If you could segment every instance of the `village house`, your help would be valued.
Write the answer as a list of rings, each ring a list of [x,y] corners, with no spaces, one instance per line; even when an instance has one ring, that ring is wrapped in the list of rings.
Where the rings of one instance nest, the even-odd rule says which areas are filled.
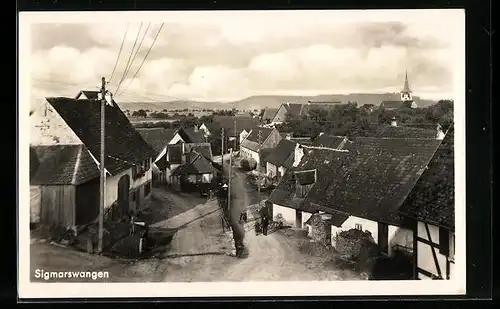
[[[343,136],[339,136],[331,135],[321,133],[312,141],[312,145],[318,147],[323,147],[327,148],[338,149],[338,150],[342,149],[348,140],[347,137]]]
[[[274,128],[266,128],[260,127],[251,131],[245,139],[241,142],[240,149],[240,155],[242,159],[254,159],[260,167],[262,164],[261,157],[259,154],[263,149],[276,147],[281,139],[280,133]]]
[[[198,190],[203,191],[209,188],[213,181],[219,173],[219,171],[213,161],[210,159],[211,155],[211,148],[209,143],[207,147],[201,145],[183,149],[184,153],[182,157],[182,164],[173,169],[171,175],[173,188],[179,191],[196,191]]]
[[[295,155],[294,157],[295,149],[300,145],[292,140],[289,135],[288,138],[282,139],[274,149],[270,153],[265,159],[266,165],[266,175],[270,178],[279,180],[285,173],[287,169],[291,167],[294,161]]]
[[[41,109],[42,113],[50,115],[50,117],[34,118],[32,130],[33,136],[31,143],[31,159],[38,164],[30,165],[32,175],[31,190],[37,203],[30,206],[33,211],[40,214],[40,223],[55,226],[70,228],[89,220],[95,215],[99,206],[99,182],[98,173],[100,153],[100,101],[59,97],[47,98]],[[106,171],[105,210],[111,210],[111,215],[119,217],[131,210],[142,209],[151,193],[151,165],[155,152],[141,137],[114,101],[106,105],[105,173]],[[89,163],[91,158],[93,165]]]
[[[298,228],[305,228],[305,222],[311,218],[312,214],[316,213],[319,211],[309,205],[303,204],[305,198],[313,186],[327,177],[339,168],[347,153],[345,150],[339,150],[322,147],[313,147],[300,145],[295,149],[292,167],[289,168],[267,200],[267,204],[271,209],[273,216],[280,214],[288,225]]]
[[[454,164],[454,135],[453,127],[448,130],[442,142],[420,178],[400,208],[400,212],[405,216],[411,219],[413,230],[413,251],[414,279],[453,279],[455,260],[455,231]]]
[[[250,131],[258,126],[258,120],[250,116],[222,116],[218,115],[214,117],[212,122],[216,124],[218,128],[224,129],[224,133],[228,138],[230,142],[236,140],[240,143],[248,135]],[[217,134],[221,134],[218,131]]]
[[[398,213],[398,208],[411,190],[439,145],[440,141],[436,139],[403,139],[375,138],[357,138],[343,148],[349,152],[338,171],[331,173],[311,189],[303,203],[305,207],[311,207],[328,214],[337,222],[337,226],[331,226],[332,246],[336,245],[336,235],[342,231],[353,229],[369,231],[382,252],[390,255],[395,251],[405,250],[411,252],[413,245],[413,233],[408,221]],[[335,220],[341,217],[346,220]]]
[[[197,127],[193,128],[168,129],[162,128],[141,128],[137,130],[148,144],[157,152],[153,162],[153,177],[155,184],[170,183],[170,172],[173,166],[170,164],[180,164],[180,162],[172,162],[168,161],[168,156],[167,152],[169,145],[184,144],[195,144],[197,145],[206,143],[203,135],[203,131],[199,131]],[[172,158],[176,158],[175,154],[172,154]],[[172,151],[176,151],[175,146]],[[210,160],[212,155],[210,150]]]
[[[383,138],[406,138],[441,139],[443,138],[444,134],[440,125],[435,126],[435,129],[431,129],[427,127],[422,127],[400,126],[397,120],[394,116],[391,120],[390,125],[382,125],[378,126],[373,135],[374,137]]]

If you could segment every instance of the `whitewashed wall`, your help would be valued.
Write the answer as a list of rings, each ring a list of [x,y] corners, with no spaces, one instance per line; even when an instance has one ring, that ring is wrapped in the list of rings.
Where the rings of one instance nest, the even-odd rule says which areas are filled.
[[[136,179],[137,180],[132,179],[132,169],[130,168],[118,174],[111,176],[108,175],[106,178],[105,204],[105,208],[109,207],[117,200],[118,196],[118,184],[121,177],[125,175],[129,175],[130,181],[130,190],[137,188],[152,180],[152,170],[151,168],[147,171],[143,177]]]
[[[276,166],[268,162],[266,164],[266,175],[271,178],[277,176],[277,171]]]
[[[185,142],[182,138],[177,132],[175,135],[169,143],[170,144],[176,144],[180,141],[184,143]]]

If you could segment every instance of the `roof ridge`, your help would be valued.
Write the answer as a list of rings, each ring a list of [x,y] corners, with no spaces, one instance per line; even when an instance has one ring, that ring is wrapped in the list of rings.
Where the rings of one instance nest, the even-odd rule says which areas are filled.
[[[301,147],[311,149],[325,150],[329,150],[337,152],[342,152],[346,153],[350,151],[347,149],[341,149],[326,147],[317,146],[301,145]]]

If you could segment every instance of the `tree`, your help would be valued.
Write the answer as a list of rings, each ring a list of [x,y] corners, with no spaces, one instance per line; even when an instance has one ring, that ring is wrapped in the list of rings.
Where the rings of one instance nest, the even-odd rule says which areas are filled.
[[[133,112],[132,115],[132,116],[137,117],[145,117],[143,118],[147,117],[147,112],[144,110],[143,109],[139,109],[139,110]]]

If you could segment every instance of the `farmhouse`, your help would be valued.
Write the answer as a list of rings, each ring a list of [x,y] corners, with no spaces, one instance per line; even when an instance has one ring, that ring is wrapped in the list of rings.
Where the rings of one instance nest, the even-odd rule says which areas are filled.
[[[261,158],[259,154],[260,151],[265,148],[272,148],[276,147],[281,139],[280,133],[276,129],[272,128],[266,128],[260,127],[251,131],[245,139],[241,142],[240,151],[240,156],[244,159],[248,159],[252,158],[256,161],[258,165],[261,165]]]
[[[34,135],[44,137],[34,142],[31,157],[38,165],[33,165],[32,192],[39,195],[38,204],[31,208],[40,214],[40,223],[65,227],[74,226],[90,218],[94,212],[93,207],[98,207],[100,203],[86,205],[89,214],[78,215],[81,200],[77,197],[83,192],[87,201],[95,201],[99,195],[99,186],[95,186],[90,177],[99,166],[100,150],[100,101],[59,97],[48,98],[44,108],[52,117],[42,126],[32,126],[32,132],[40,131]],[[130,210],[142,208],[151,190],[151,165],[155,152],[142,138],[133,127],[116,103],[106,104],[106,120],[105,158],[106,184],[105,209],[112,209],[112,214],[120,216]],[[64,170],[63,174],[73,171],[75,179],[61,181],[58,172],[54,179],[45,179],[43,175],[49,173],[53,164]],[[60,136],[72,136],[68,143],[61,143]],[[94,163],[94,169],[89,166],[89,157]],[[80,173],[86,177],[79,178]],[[60,146],[55,148],[46,146]],[[94,170],[90,173],[87,169]]]
[[[341,165],[348,152],[321,147],[315,147],[299,146],[295,149],[292,167],[288,169],[268,199],[268,205],[272,207],[272,212],[273,216],[281,214],[288,225],[303,229],[305,222],[315,213],[319,211],[315,208],[303,203],[310,190],[319,182],[333,174]]]
[[[206,189],[211,184],[218,172],[213,162],[200,153],[193,149],[183,155],[183,163],[172,171],[172,184],[175,189],[179,191],[189,191]]]
[[[294,161],[295,155],[295,149],[300,145],[286,138],[281,140],[278,144],[265,159],[266,165],[266,175],[271,178],[275,178],[280,179],[285,173],[287,169],[291,167]]]
[[[230,141],[237,139],[241,142],[246,136],[250,131],[258,126],[258,121],[252,117],[248,116],[221,116],[217,115],[219,116],[214,116],[213,122],[219,127],[224,129],[224,134],[229,137]]]
[[[453,279],[455,255],[455,228],[454,167],[454,134],[453,127],[451,127],[427,167],[400,209],[401,213],[411,219],[413,228],[414,279]]]
[[[330,173],[313,187],[305,199],[303,205],[326,213],[337,218],[344,217],[345,221],[337,220],[337,226],[332,226],[332,245],[335,246],[337,233],[345,230],[354,229],[369,231],[382,252],[389,254],[396,250],[411,252],[413,245],[413,235],[411,227],[406,219],[398,214],[398,209],[417,181],[439,145],[440,141],[435,139],[404,139],[372,138],[357,138],[344,148],[349,150],[346,158],[336,172]]]

